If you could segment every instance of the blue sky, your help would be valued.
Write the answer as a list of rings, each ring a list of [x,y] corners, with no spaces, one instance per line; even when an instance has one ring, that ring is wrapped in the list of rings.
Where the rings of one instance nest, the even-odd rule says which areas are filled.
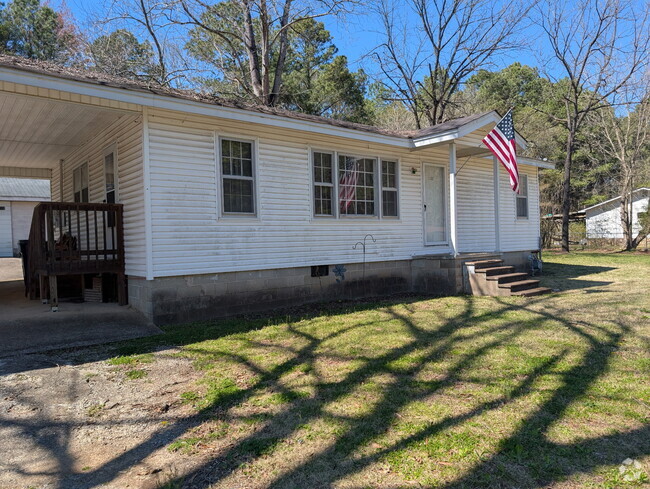
[[[363,67],[372,73],[373,69],[371,61],[363,57],[381,42],[381,36],[378,31],[381,27],[373,16],[364,12],[358,12],[345,18],[345,22],[333,17],[322,19],[331,34],[340,54],[347,56],[352,69]],[[104,0],[50,0],[49,4],[56,9],[60,8],[63,3],[72,13],[78,23],[82,25],[87,24],[93,15],[99,15],[104,9]],[[503,67],[515,61],[531,65],[537,65],[535,57],[530,51],[522,48],[504,59],[497,61],[497,66]]]

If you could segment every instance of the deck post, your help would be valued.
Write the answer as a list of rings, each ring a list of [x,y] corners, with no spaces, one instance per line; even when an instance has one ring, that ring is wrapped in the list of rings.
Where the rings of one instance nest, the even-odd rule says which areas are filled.
[[[57,275],[49,275],[50,302],[51,306],[51,312],[58,312],[58,296]]]
[[[46,283],[46,277],[41,274],[38,274],[39,282],[39,293],[42,305],[43,304],[48,304],[48,289]]]
[[[450,213],[450,242],[452,253],[455,258],[458,254],[457,241],[457,218],[456,214],[457,210],[457,198],[456,175],[457,171],[456,166],[456,144],[452,141],[449,145],[449,197]]]

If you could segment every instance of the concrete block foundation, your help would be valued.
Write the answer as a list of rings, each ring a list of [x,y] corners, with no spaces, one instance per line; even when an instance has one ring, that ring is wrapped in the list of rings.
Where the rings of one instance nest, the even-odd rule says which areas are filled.
[[[136,277],[128,277],[129,304],[157,324],[167,324],[226,317],[244,313],[264,312],[279,308],[309,303],[392,295],[412,292],[425,295],[453,295],[463,292],[463,262],[476,258],[476,254],[456,257],[438,255],[416,257],[410,260],[347,264],[328,264],[328,274],[324,276],[312,276],[312,267],[303,267],[156,278],[152,280]],[[520,257],[512,257],[514,262]]]

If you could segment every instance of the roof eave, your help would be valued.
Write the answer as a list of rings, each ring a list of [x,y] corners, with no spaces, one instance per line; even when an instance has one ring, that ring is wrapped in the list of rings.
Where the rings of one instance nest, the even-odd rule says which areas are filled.
[[[356,129],[336,126],[318,122],[299,119],[293,119],[279,115],[261,113],[239,108],[226,107],[169,95],[158,94],[135,88],[118,88],[82,80],[73,80],[52,75],[4,67],[0,67],[0,81],[32,86],[39,88],[70,92],[91,97],[97,97],[146,107],[170,110],[223,118],[245,122],[257,123],[292,129],[348,138],[406,148],[414,148],[411,138],[374,133]]]
[[[413,138],[413,144],[415,148],[421,148],[427,146],[431,146],[461,138],[491,123],[497,124],[503,118],[495,111],[491,111],[478,118],[459,127],[439,134],[429,135]],[[527,149],[527,141],[519,133],[515,131],[515,140],[517,145],[523,149]]]

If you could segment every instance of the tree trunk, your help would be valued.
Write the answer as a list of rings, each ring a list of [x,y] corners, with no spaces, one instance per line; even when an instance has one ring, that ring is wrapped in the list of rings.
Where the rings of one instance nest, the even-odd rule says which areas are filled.
[[[632,223],[632,217],[629,211],[629,194],[625,188],[621,198],[621,211],[620,209],[621,224],[623,232],[625,245],[625,250],[630,252],[632,245],[633,238]]]
[[[563,186],[562,195],[562,249],[565,253],[570,251],[569,244],[569,217],[571,205],[570,198],[571,168],[574,145],[575,130],[570,126],[567,139],[565,163],[564,168]]]

